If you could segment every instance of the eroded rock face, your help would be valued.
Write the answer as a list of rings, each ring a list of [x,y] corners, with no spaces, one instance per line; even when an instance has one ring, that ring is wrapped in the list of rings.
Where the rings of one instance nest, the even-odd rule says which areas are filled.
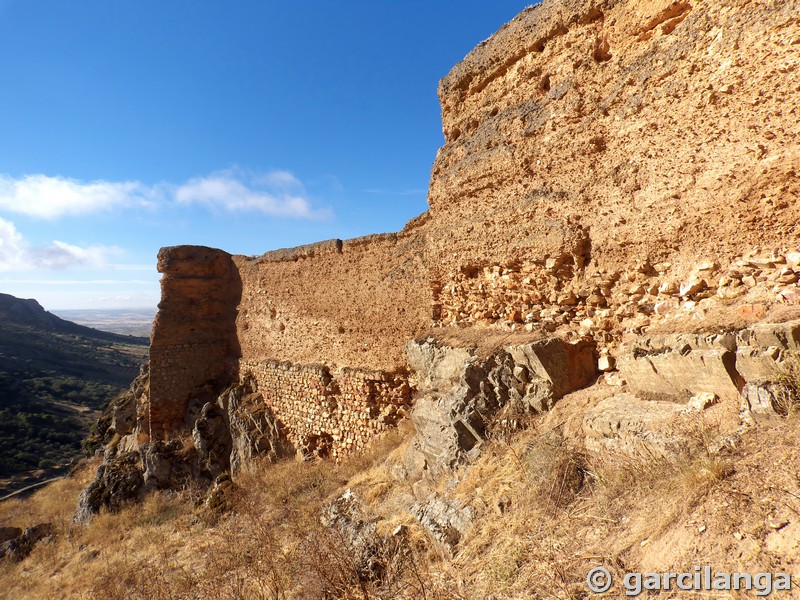
[[[140,499],[144,491],[144,472],[139,451],[122,453],[106,461],[98,468],[94,481],[85,489],[81,492],[73,521],[77,524],[85,524],[103,508],[113,512],[118,510],[128,503]]]
[[[707,334],[686,334],[642,336],[621,346],[618,361],[618,370],[633,392],[645,398],[665,399],[684,403],[694,394],[706,392],[718,395],[723,401],[734,402],[744,401],[742,409],[756,413],[771,412],[784,412],[796,399],[800,360],[800,320],[782,323],[760,323],[733,333]]]
[[[736,401],[743,383],[736,369],[736,336],[731,333],[716,334],[687,334],[642,336],[621,348],[617,368],[635,394],[682,401],[687,401],[692,394],[699,392],[714,392],[724,399]]]
[[[160,249],[157,269],[163,274],[161,282],[162,296],[151,337],[150,360],[150,387],[149,432],[153,440],[163,439],[172,432],[192,426],[204,404],[215,399],[217,394],[233,379],[234,363],[240,356],[235,324],[237,308],[241,297],[242,282],[230,255],[224,251],[198,246],[180,246]]]
[[[232,386],[219,397],[220,404],[227,412],[229,429],[232,445],[230,457],[230,469],[234,473],[256,456],[263,456],[272,461],[293,456],[297,452],[286,437],[285,429],[268,408],[261,394],[254,391],[255,387],[253,381],[247,381],[243,384]]]
[[[554,402],[568,392],[588,385],[596,373],[592,345],[583,343],[573,344],[553,339],[498,348],[485,357],[480,356],[474,348],[455,348],[442,345],[430,339],[410,342],[407,346],[410,367],[418,374],[419,390],[411,416],[416,432],[406,456],[406,467],[412,479],[435,478],[453,468],[459,461],[478,452],[490,421],[502,418],[499,414],[503,409],[510,415],[548,411]]]
[[[84,452],[94,452],[106,445],[106,452],[114,452],[118,449],[122,451],[135,450],[138,446],[139,440],[146,437],[149,430],[148,408],[149,400],[149,361],[141,366],[139,377],[135,378],[128,389],[110,402],[97,422],[96,429],[86,439],[83,444]],[[113,440],[113,447],[108,446]]]
[[[156,489],[172,489],[179,488],[182,484],[197,483],[202,478],[209,481],[212,477],[200,468],[200,463],[196,449],[192,447],[186,449],[180,440],[173,440],[166,442],[153,442],[141,445],[140,450],[144,472],[143,476],[145,488],[149,490]]]
[[[606,450],[625,453],[642,458],[663,457],[671,457],[680,447],[682,440],[673,434],[671,425],[687,412],[686,407],[673,402],[642,400],[629,393],[623,393],[601,401],[591,410],[586,413],[583,420],[583,430],[586,448],[596,452]]]
[[[55,533],[55,529],[51,523],[42,523],[32,527],[23,530],[15,529],[19,530],[19,534],[8,540],[0,544],[0,560],[6,559],[16,562],[20,562],[32,552],[36,544],[53,537]]]
[[[199,417],[196,422],[192,433],[194,442],[202,468],[210,473],[213,478],[225,471],[230,469],[230,458],[233,445],[225,411],[215,403],[206,403],[203,407]]]
[[[719,307],[738,308],[748,322],[762,318],[771,303],[796,304],[800,297],[799,204],[797,99],[795,77],[800,54],[795,28],[800,8],[793,2],[766,2],[753,10],[744,2],[716,3],[548,0],[527,9],[476,48],[439,83],[444,141],[432,168],[428,210],[398,233],[322,242],[248,258],[198,246],[166,247],[159,256],[163,296],[153,335],[149,430],[155,440],[192,428],[201,408],[241,374],[254,373],[271,412],[292,429],[294,445],[309,455],[337,457],[362,449],[368,439],[393,425],[407,398],[402,383],[403,343],[434,325],[491,325],[509,330],[545,331],[574,341],[589,336],[601,347],[599,368],[613,374],[623,332],[639,335],[675,315],[687,320]],[[676,339],[640,345],[640,354],[621,366],[640,395],[663,393],[682,399],[711,388],[724,399],[735,399],[745,384],[754,407],[778,401],[759,375],[737,380],[729,365],[758,357],[734,356],[727,339],[696,336],[679,347]],[[547,387],[531,392],[522,358],[514,355],[510,375],[502,365],[472,367],[495,379],[485,384],[538,411],[548,407]],[[380,372],[346,383],[337,395],[317,372],[335,373],[350,368]],[[443,426],[450,434],[456,426],[464,444],[481,435],[479,423],[471,416]],[[269,415],[229,426],[257,432],[271,428]],[[235,456],[245,456],[255,446],[234,442]],[[670,374],[684,371],[690,385]],[[296,397],[314,399],[298,407]]]

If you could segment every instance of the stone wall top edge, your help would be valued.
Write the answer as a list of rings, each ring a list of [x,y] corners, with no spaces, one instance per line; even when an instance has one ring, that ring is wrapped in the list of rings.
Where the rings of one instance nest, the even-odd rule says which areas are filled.
[[[182,254],[189,254],[199,252],[208,252],[230,256],[232,256],[229,253],[221,249],[207,246],[186,244],[161,247],[158,252],[158,257],[171,258],[183,258]]]
[[[343,254],[350,250],[362,249],[377,244],[388,242],[394,242],[408,236],[409,231],[405,229],[398,233],[378,233],[345,240],[337,239],[331,239],[295,247],[272,250],[260,255],[253,256],[243,255],[232,255],[235,262],[249,262],[254,264],[267,263],[290,262],[322,255]]]

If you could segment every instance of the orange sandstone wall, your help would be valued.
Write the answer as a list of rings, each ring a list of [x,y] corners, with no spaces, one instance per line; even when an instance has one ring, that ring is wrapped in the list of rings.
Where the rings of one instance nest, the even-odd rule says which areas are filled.
[[[192,425],[194,416],[203,403],[214,399],[216,391],[234,378],[239,351],[235,328],[235,316],[241,296],[241,282],[230,255],[220,250],[197,246],[164,247],[158,255],[158,269],[162,274],[162,297],[151,337],[150,355],[150,433],[155,439]]]
[[[347,241],[335,240],[293,249],[271,252],[255,258],[239,256],[233,257],[242,281],[242,298],[236,323],[237,334],[244,360],[280,359],[296,363],[320,363],[392,371],[405,366],[403,347],[404,342],[430,325],[432,296],[423,254],[423,237],[414,229],[409,232],[371,236]]]
[[[162,273],[162,297],[151,343],[151,434],[157,437],[191,423],[196,412],[228,383],[252,378],[273,413],[287,428],[291,441],[305,453],[337,457],[362,447],[371,436],[394,423],[411,399],[402,345],[431,324],[432,295],[423,257],[423,236],[416,232],[403,232],[344,241],[334,240],[255,257],[233,256],[218,250],[196,247],[166,248],[159,255],[159,269]]]
[[[445,143],[437,155],[431,178],[428,264],[440,286],[443,323],[512,322],[578,329],[582,321],[610,308],[605,317],[635,317],[641,303],[657,304],[660,286],[688,276],[693,267],[708,260],[736,273],[733,262],[747,252],[775,253],[795,249],[799,240],[800,154],[797,141],[800,130],[800,5],[795,2],[735,0],[547,1],[526,10],[475,49],[442,80],[439,87]]]

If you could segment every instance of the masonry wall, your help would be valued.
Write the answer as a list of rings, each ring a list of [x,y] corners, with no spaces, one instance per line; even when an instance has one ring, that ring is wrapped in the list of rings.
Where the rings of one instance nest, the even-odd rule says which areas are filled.
[[[567,338],[593,337],[602,353],[613,354],[621,338],[657,327],[679,329],[682,321],[745,308],[739,315],[764,314],[772,304],[800,303],[800,199],[797,74],[800,69],[800,4],[788,2],[733,0],[714,2],[546,0],[526,10],[471,52],[438,85],[445,141],[432,166],[428,211],[400,232],[345,241],[334,240],[254,257],[230,256],[220,251],[169,249],[163,260],[163,299],[153,336],[151,422],[154,431],[166,431],[190,419],[194,403],[214,386],[252,371],[269,402],[301,439],[329,439],[333,454],[358,446],[380,408],[395,405],[405,362],[402,344],[432,326],[541,330]],[[392,378],[392,386],[377,385],[384,376]],[[343,375],[349,367],[362,375]]]
[[[290,440],[303,455],[337,458],[362,449],[373,436],[390,428],[411,405],[411,391],[404,373],[391,373],[358,369],[341,369],[333,372],[323,365],[300,365],[272,360],[264,361],[243,360],[240,366],[242,378],[253,378],[268,407],[287,429]]]
[[[431,325],[432,291],[423,260],[423,236],[419,231],[373,236],[348,241],[335,240],[266,254],[259,257],[232,256],[220,251],[195,246],[163,249],[158,260],[162,277],[162,297],[151,343],[151,394],[150,429],[155,438],[192,424],[196,412],[228,383],[252,376],[270,409],[286,426],[293,443],[306,453],[338,457],[363,447],[368,439],[393,424],[401,407],[409,405],[411,397],[402,344]]]
[[[237,370],[236,363],[240,354],[235,328],[235,316],[241,296],[241,282],[229,254],[219,250],[198,246],[180,246],[161,249],[158,259],[158,269],[162,274],[162,297],[151,337],[150,356],[150,435],[156,439],[192,426],[194,416],[204,402],[213,400],[222,386],[234,379]]]
[[[547,0],[526,10],[471,52],[438,85],[445,143],[438,153],[431,173],[429,259],[432,278],[441,283],[445,322],[468,322],[467,315],[505,315],[549,304],[481,294],[480,285],[503,284],[480,275],[487,268],[534,279],[513,291],[547,298],[594,285],[592,281],[580,281],[582,264],[608,277],[646,262],[688,265],[710,259],[726,264],[756,245],[762,250],[797,246],[800,236],[795,224],[800,216],[797,138],[800,128],[797,90],[799,5],[789,2],[715,2]],[[549,260],[576,266],[574,274],[536,273]]]
[[[424,256],[424,235],[418,227],[401,233],[371,236],[352,240],[335,240],[289,250],[272,252],[256,257],[233,256],[242,282],[242,297],[236,322],[237,335],[244,360],[264,360],[277,359],[299,364],[323,363],[335,367],[345,366],[390,371],[406,366],[402,347],[405,341],[430,326],[432,315],[432,292]]]

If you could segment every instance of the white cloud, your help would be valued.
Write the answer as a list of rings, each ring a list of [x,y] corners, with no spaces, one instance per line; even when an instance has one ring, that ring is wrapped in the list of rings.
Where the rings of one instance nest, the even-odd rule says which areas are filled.
[[[150,205],[162,196],[161,186],[146,186],[139,182],[109,182],[105,181],[83,182],[77,180],[38,174],[25,176],[18,179],[0,173],[0,209],[39,218],[55,218],[67,215],[80,215],[120,207]]]
[[[193,179],[175,189],[175,200],[184,205],[199,204],[215,209],[221,209],[231,212],[258,212],[273,216],[315,219],[327,216],[329,211],[312,209],[303,184],[293,175],[286,171],[276,171],[247,177],[237,171],[223,171],[204,177]]]
[[[24,253],[22,237],[17,231],[13,223],[0,218],[0,270],[5,270],[4,265],[13,265],[20,264]]]
[[[166,201],[183,205],[200,204],[212,209],[220,209],[232,212],[259,212],[269,216],[314,219],[330,215],[330,209],[313,209],[302,182],[288,171],[280,170],[246,175],[235,168],[192,179],[180,185],[165,184],[147,185],[137,181],[116,182],[102,181],[83,182],[74,179],[36,174],[16,178],[0,173],[0,210],[38,218],[53,219],[64,216],[81,215],[114,209],[134,207],[152,207]]]
[[[108,256],[119,254],[121,250],[113,247],[99,246],[80,247],[55,240],[48,246],[33,248],[28,251],[29,259],[35,267],[46,269],[62,269],[74,266],[83,266],[99,268],[108,266]]]
[[[0,271],[41,269],[46,270],[57,270],[77,266],[100,268],[108,265],[108,258],[121,253],[120,248],[101,246],[92,246],[84,247],[68,244],[57,240],[47,245],[28,247],[23,238],[12,222],[0,218]]]

